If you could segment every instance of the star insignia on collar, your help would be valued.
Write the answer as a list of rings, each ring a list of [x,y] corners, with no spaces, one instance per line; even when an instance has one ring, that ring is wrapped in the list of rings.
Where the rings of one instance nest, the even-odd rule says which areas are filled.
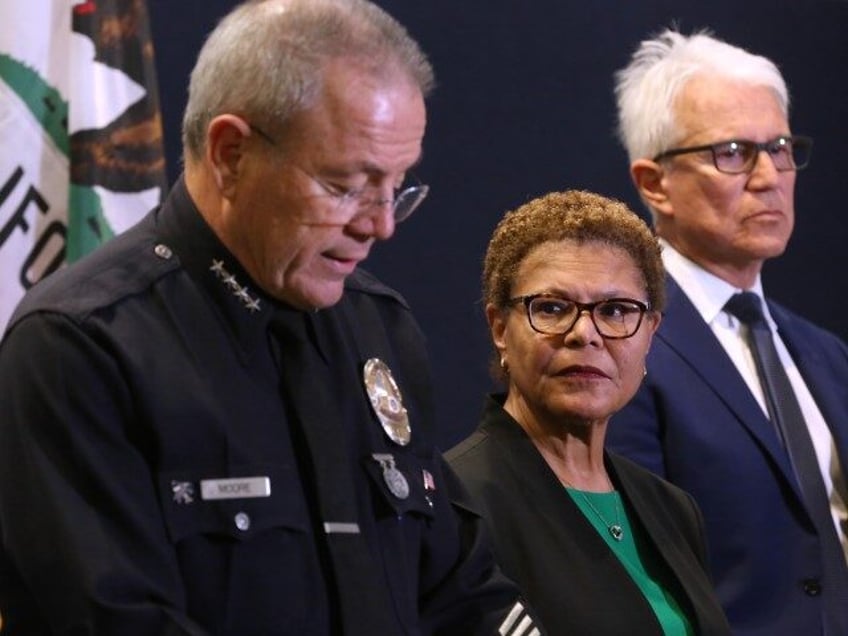
[[[226,270],[223,261],[214,258],[209,269],[215,274],[216,278],[222,282],[241,302],[250,313],[254,313],[261,310],[259,298],[251,296],[247,286],[243,286],[239,284],[235,276]]]
[[[245,303],[246,308],[252,313],[260,311],[260,306],[258,298],[254,298]]]

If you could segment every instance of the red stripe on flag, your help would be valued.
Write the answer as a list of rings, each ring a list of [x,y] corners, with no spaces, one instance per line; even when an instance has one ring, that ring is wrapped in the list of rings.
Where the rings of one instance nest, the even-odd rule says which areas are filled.
[[[93,0],[89,0],[74,6],[73,10],[76,14],[81,15],[87,15],[96,12],[96,4]]]

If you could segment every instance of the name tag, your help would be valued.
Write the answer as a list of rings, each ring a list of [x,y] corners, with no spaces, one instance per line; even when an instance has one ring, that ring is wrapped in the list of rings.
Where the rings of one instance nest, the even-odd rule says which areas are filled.
[[[271,493],[269,477],[253,477],[201,480],[201,498],[206,500],[245,498],[268,497]]]

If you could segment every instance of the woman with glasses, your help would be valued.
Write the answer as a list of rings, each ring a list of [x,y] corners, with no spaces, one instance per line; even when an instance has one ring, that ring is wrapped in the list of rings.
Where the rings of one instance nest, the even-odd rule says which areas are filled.
[[[506,574],[517,582],[551,634],[610,635],[717,635],[730,633],[706,571],[701,514],[689,495],[603,447],[609,418],[632,398],[643,379],[645,358],[664,305],[664,275],[658,244],[643,221],[620,203],[592,193],[571,190],[540,197],[507,214],[495,229],[485,256],[483,279],[485,310],[495,350],[494,370],[507,392],[488,397],[478,430],[446,455],[469,490],[494,539],[497,555]]]

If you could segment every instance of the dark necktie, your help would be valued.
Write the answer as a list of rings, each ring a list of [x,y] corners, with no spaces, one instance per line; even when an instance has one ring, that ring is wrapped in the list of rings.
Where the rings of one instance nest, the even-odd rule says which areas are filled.
[[[344,390],[335,374],[340,364],[328,365],[311,343],[308,331],[311,316],[304,312],[280,310],[271,323],[271,331],[279,346],[278,356],[283,395],[286,401],[289,422],[296,445],[301,447],[301,467],[306,473],[302,477],[308,495],[317,500],[316,541],[325,546],[329,554],[342,623],[338,633],[391,635],[398,631],[393,619],[393,608],[382,574],[383,563],[373,557],[359,524],[358,497],[353,481],[354,470],[347,444],[346,426],[358,426],[358,422],[343,422],[339,401]],[[340,381],[357,382],[359,378],[347,378]]]
[[[848,571],[843,550],[835,530],[828,497],[809,431],[789,379],[779,358],[770,329],[764,317],[759,297],[752,292],[734,294],[725,306],[725,310],[739,319],[747,328],[746,339],[754,358],[759,378],[765,394],[769,416],[782,439],[790,459],[808,511],[817,531],[822,546],[823,570],[822,585],[826,598],[826,635],[848,635]]]

